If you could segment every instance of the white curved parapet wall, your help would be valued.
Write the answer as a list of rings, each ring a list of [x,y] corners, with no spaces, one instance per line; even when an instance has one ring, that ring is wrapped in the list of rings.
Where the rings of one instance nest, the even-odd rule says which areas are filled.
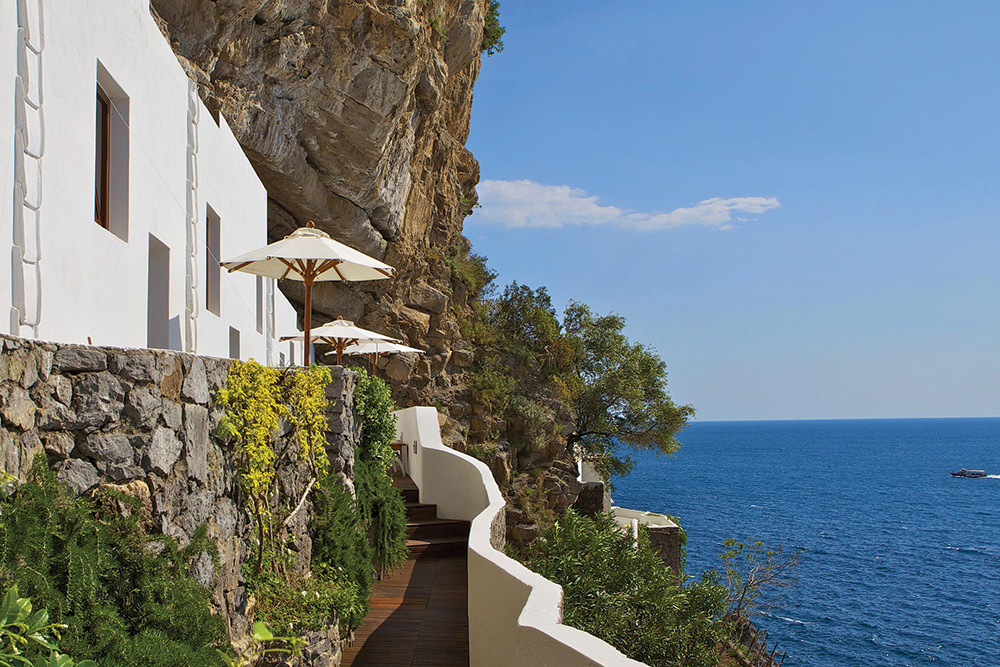
[[[643,663],[628,658],[605,642],[589,634],[562,624],[562,590],[560,586],[531,571],[493,547],[503,545],[505,502],[487,466],[478,460],[444,446],[441,440],[436,409],[429,407],[414,407],[396,412],[398,439],[408,445],[405,460],[408,473],[420,489],[420,502],[438,505],[438,517],[471,521],[468,558],[468,605],[471,667],[646,667]]]

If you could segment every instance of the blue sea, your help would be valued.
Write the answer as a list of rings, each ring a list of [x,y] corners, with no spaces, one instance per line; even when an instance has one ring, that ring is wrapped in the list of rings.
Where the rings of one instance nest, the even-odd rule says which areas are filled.
[[[1000,665],[1000,418],[738,422],[695,422],[681,434],[682,449],[672,458],[640,453],[634,473],[617,481],[616,505],[678,515],[687,533],[688,573],[696,574],[719,563],[720,544],[726,537],[751,538],[802,549],[797,580],[780,607],[756,621],[787,654],[786,667],[861,667],[923,665],[966,667]],[[953,479],[948,472],[962,468],[985,469],[995,476],[984,479]]]

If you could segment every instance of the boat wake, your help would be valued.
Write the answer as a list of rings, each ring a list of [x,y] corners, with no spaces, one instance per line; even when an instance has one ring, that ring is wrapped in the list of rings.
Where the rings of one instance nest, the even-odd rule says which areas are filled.
[[[770,613],[766,613],[762,615],[778,619],[792,624],[809,625],[813,623],[813,621],[803,621]]]
[[[996,479],[1000,479],[1000,475],[987,475],[987,478]]]

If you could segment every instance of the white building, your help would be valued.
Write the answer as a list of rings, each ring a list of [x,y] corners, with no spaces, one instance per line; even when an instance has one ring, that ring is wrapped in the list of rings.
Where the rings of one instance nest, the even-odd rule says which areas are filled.
[[[266,192],[224,119],[209,113],[150,15],[147,0],[0,0],[0,277],[0,330],[16,335],[54,341],[133,347],[165,348],[279,364],[301,361],[301,351],[276,342],[277,337],[297,332],[295,312],[269,279],[220,270],[218,262],[266,244]]]

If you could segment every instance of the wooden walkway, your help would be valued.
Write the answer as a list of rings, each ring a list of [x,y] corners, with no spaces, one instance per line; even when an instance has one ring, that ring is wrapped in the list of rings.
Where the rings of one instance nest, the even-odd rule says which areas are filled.
[[[384,580],[375,583],[369,616],[355,634],[354,645],[344,648],[341,667],[469,667],[467,592],[467,547],[468,523],[436,519],[436,506],[416,503],[416,490],[409,479],[396,480],[406,500],[410,522],[408,528],[411,556],[403,568]]]

